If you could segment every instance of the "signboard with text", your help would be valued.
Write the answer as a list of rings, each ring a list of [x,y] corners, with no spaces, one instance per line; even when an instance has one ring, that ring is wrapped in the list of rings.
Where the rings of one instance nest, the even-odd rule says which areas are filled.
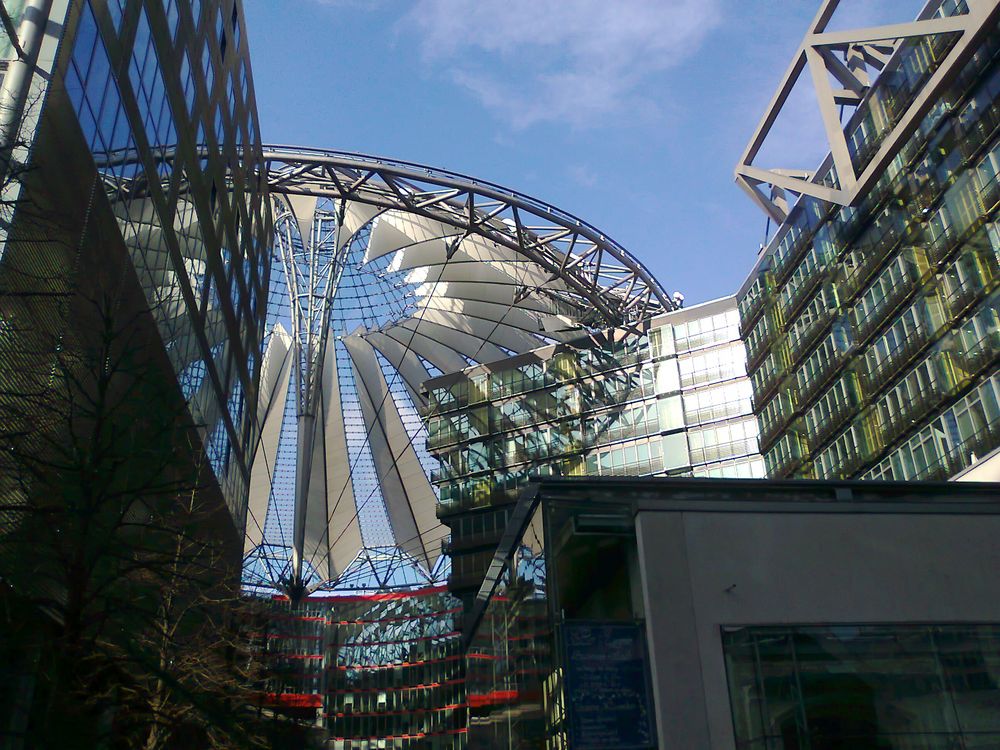
[[[574,750],[595,750],[609,748],[655,748],[656,742],[653,711],[650,697],[646,646],[643,626],[637,623],[620,622],[569,621],[562,624],[565,661],[566,706],[568,710],[570,747]]]

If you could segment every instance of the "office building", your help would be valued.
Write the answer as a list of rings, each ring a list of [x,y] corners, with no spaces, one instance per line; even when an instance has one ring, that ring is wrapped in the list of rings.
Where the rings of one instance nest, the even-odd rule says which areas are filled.
[[[737,297],[768,477],[862,478],[896,480],[944,479],[957,474],[1000,445],[1000,235],[996,221],[1000,162],[1000,40],[997,3],[929,2],[912,23],[852,32],[826,32],[838,3],[826,0],[737,169],[737,180],[779,225]],[[797,78],[809,66],[832,151],[816,172],[768,171],[752,165]]]
[[[743,478],[761,478],[764,474],[763,463],[758,451],[756,422],[752,417],[751,387],[747,374],[744,348],[738,332],[739,319],[734,297],[727,297],[666,313],[652,320],[649,327],[650,351],[655,372],[655,385],[658,407],[668,415],[661,421],[664,428],[664,454],[672,456],[665,461],[664,472],[672,476]]]
[[[412,590],[335,598],[330,614],[334,628],[326,707],[328,726],[335,750],[352,750],[365,747],[432,748],[436,750],[457,750],[466,746],[466,711],[464,665],[460,636],[456,624],[461,605],[441,586]]]
[[[306,599],[293,606],[286,597],[277,595],[269,599],[261,597],[253,601],[255,608],[251,610],[254,620],[249,629],[252,652],[260,665],[261,690],[258,699],[258,706],[308,726],[322,726],[325,678],[325,657],[328,646],[329,601]]]
[[[12,47],[2,92],[9,181],[5,188],[18,196],[0,254],[1,315],[15,333],[1,338],[3,382],[19,386],[50,369],[57,351],[86,331],[73,331],[81,300],[120,299],[121,315],[135,315],[133,335],[158,334],[160,352],[150,353],[167,372],[165,389],[174,389],[198,435],[187,459],[200,464],[202,451],[229,510],[234,533],[243,536],[252,445],[256,439],[256,381],[265,311],[271,220],[266,185],[261,178],[261,147],[241,3],[225,0],[198,2],[119,0],[72,3],[40,0],[18,5],[24,54],[37,48],[42,69],[34,75],[13,75],[26,62]]]
[[[531,476],[630,476],[763,477],[763,464],[757,450],[757,426],[751,410],[751,397],[734,298],[728,297],[654,317],[641,336],[620,329],[548,347],[428,380],[427,447],[441,465],[431,476],[441,497],[437,515],[452,533],[446,547],[452,564],[449,586],[468,603],[479,587],[517,497]]]
[[[0,563],[4,605],[3,650],[21,652],[4,679],[22,696],[0,709],[4,746],[144,745],[147,725],[114,721],[109,717],[143,713],[142,691],[164,675],[145,649],[154,629],[172,667],[182,644],[163,640],[162,632],[192,633],[190,643],[218,624],[217,602],[238,587],[250,465],[256,434],[256,382],[265,305],[271,223],[242,5],[238,0],[30,0],[5,3],[0,114]],[[161,724],[198,747],[207,739],[200,701]],[[194,684],[178,667],[171,675],[192,694],[212,691],[213,677]],[[221,625],[198,656],[211,663],[211,650],[230,634]],[[159,603],[184,601],[183,614]]]
[[[466,723],[465,671],[460,635],[456,627],[461,605],[441,585],[355,592],[307,598],[293,605],[285,596],[266,602],[255,637],[257,650],[265,668],[265,684],[260,706],[315,728],[331,750],[378,748],[457,750],[465,747]]]
[[[1000,616],[996,537],[1000,530],[996,484],[597,478],[542,479],[521,497],[477,599],[468,631],[469,746],[499,748],[758,748],[991,747],[1000,742]]]

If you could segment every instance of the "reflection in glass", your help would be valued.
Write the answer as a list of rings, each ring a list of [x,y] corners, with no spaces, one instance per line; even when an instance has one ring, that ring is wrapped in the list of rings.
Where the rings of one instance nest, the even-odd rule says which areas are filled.
[[[737,749],[834,750],[853,748],[888,750],[950,750],[1000,747],[1000,627],[983,625],[901,626],[897,625],[814,627],[754,627],[725,629],[723,636]]]

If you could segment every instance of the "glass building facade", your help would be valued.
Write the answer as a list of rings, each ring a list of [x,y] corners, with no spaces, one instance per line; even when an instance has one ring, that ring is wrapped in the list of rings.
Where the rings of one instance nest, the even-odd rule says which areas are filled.
[[[668,313],[653,320],[642,336],[617,331],[550,347],[428,381],[427,448],[441,464],[431,477],[440,494],[438,516],[450,529],[451,589],[467,598],[478,589],[517,495],[530,478],[552,476],[639,476],[670,475],[738,477],[763,477],[763,463],[757,451],[757,425],[751,411],[751,395],[734,298],[729,297]]]
[[[324,665],[328,644],[330,602],[320,599],[305,599],[294,606],[283,596],[267,600],[254,600],[256,621],[250,636],[253,651],[262,665],[263,686],[260,697],[260,705],[278,713],[313,724],[319,723],[324,703]]]
[[[870,190],[848,208],[802,196],[774,236],[737,298],[768,477],[861,478],[907,480],[948,478],[1000,444],[1000,291],[1000,226],[997,222],[1000,161],[1000,35],[994,29],[958,73]],[[854,167],[862,169],[958,39],[953,33],[904,40],[844,129]],[[964,3],[944,3],[938,13],[963,13]],[[821,181],[831,185],[836,176],[829,165]]]
[[[331,609],[332,636],[327,688],[327,720],[334,748],[340,750],[432,748],[436,750],[451,750],[466,747],[466,710],[464,665],[460,638],[456,626],[461,605],[441,586],[402,592],[390,592],[335,599]]]
[[[617,747],[658,748],[652,705],[642,597],[631,512],[627,507],[588,502],[573,505],[542,502],[533,508],[522,532],[512,548],[496,552],[506,559],[474,619],[468,638],[469,743],[471,747],[561,749]]]
[[[1000,737],[1000,632],[992,605],[984,610],[981,591],[954,591],[953,576],[965,576],[992,588],[995,580],[989,569],[965,570],[966,563],[990,548],[993,528],[980,534],[971,530],[996,520],[996,486],[927,483],[809,482],[621,478],[604,480],[544,480],[520,498],[472,612],[465,637],[468,651],[469,746],[494,748],[733,747],[742,750],[832,750],[866,748],[893,750],[950,750],[997,747]],[[804,594],[811,620],[788,619],[804,613],[798,598],[786,595],[791,580],[815,580],[846,543],[846,555],[864,562],[832,573],[841,585]],[[839,522],[869,526],[877,519],[908,541],[878,545],[868,538],[845,542]],[[926,533],[922,559],[905,560],[916,527]],[[923,600],[893,584],[919,574]],[[794,557],[808,569],[790,574],[788,564]],[[809,538],[787,534],[789,521]],[[761,554],[760,539],[769,539],[767,554]]]
[[[1000,741],[996,707],[1000,698],[1000,627],[993,625],[843,625],[827,626],[772,626],[729,628],[722,634],[738,750],[761,748],[815,748],[850,747],[939,749],[996,747]]]
[[[290,716],[323,726],[330,750],[405,750],[412,749],[455,750],[466,747],[467,708],[464,661],[456,625],[461,606],[442,585],[414,589],[315,597],[293,606],[285,599],[269,601],[263,627],[256,634],[259,654],[263,656],[267,679],[262,695],[262,705]]]
[[[83,225],[66,226],[65,245],[76,248],[88,243],[123,245],[154,321],[182,397],[238,530],[244,526],[249,468],[256,435],[256,382],[265,314],[271,215],[262,168],[260,139],[242,8],[239,0],[89,0],[72,4],[54,2],[49,20],[64,29],[31,158],[41,171],[62,164],[64,184],[57,187],[76,194]],[[42,252],[37,234],[49,231],[25,210],[15,214],[9,242],[9,268],[0,270],[5,286],[15,288],[44,264],[31,253]],[[94,236],[91,226],[111,215],[120,237]],[[70,289],[77,285],[72,260],[64,270]],[[6,308],[4,315],[14,319],[25,312]],[[65,201],[54,186],[50,203]],[[97,281],[103,271],[88,269]],[[55,227],[60,219],[45,217]]]

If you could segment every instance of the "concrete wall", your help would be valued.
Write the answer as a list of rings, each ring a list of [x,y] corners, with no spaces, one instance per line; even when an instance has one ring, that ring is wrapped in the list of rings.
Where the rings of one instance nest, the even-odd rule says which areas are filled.
[[[664,748],[735,748],[720,630],[725,625],[926,622],[1000,622],[1000,515],[911,513],[791,513],[639,511],[636,522],[660,744]]]

